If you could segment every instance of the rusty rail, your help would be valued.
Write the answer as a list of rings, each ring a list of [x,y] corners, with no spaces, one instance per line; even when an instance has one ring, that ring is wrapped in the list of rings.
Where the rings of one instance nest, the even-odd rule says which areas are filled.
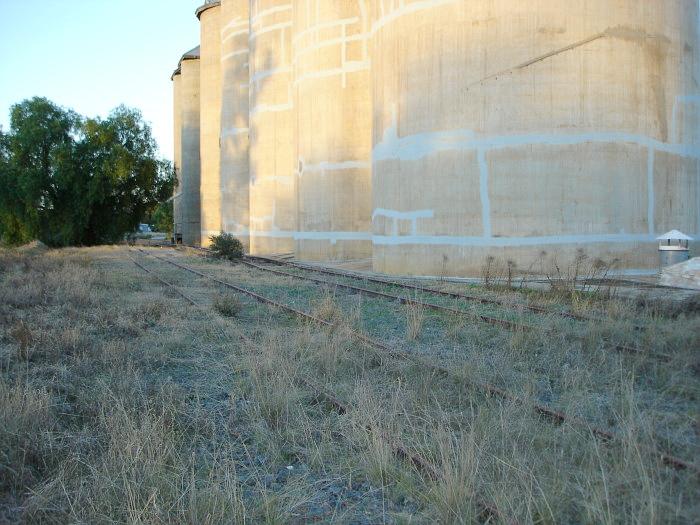
[[[456,377],[465,384],[475,389],[500,398],[526,407],[554,422],[562,424],[568,423],[587,430],[595,437],[608,441],[623,441],[619,436],[607,430],[598,428],[579,418],[554,409],[548,406],[531,402],[519,396],[492,384],[478,381],[461,376]],[[326,327],[334,327],[333,323],[319,318],[311,314],[283,304],[246,289],[208,275],[186,266],[139,249],[141,252],[186,271],[199,276],[253,298],[257,301],[291,313],[300,318],[305,319]],[[392,357],[421,365],[443,376],[455,376],[448,368],[428,361],[422,357],[403,350],[398,350],[382,342],[369,337],[357,331],[349,330],[348,334],[360,342],[368,346],[386,353]],[[690,469],[700,472],[697,466],[684,460],[657,450],[648,450],[653,454],[658,456],[665,464],[678,469]]]
[[[366,281],[378,284],[393,286],[411,290],[484,304],[491,304],[511,308],[517,307],[540,314],[555,315],[582,321],[589,321],[596,320],[593,318],[570,312],[553,311],[543,307],[525,304],[513,305],[500,300],[441,290],[435,288],[419,286],[387,279],[383,279],[375,277],[359,275],[352,272],[347,272],[326,268],[322,268],[290,261],[285,261],[268,257],[258,256],[246,256],[250,259],[256,259],[274,264],[293,267],[308,271]]]
[[[379,436],[391,449],[398,458],[412,465],[432,480],[437,480],[442,477],[436,466],[417,452],[413,452],[399,440],[373,425],[367,424],[365,428],[368,432]],[[307,378],[301,378],[301,382],[314,393],[315,398],[322,399],[334,408],[339,414],[343,415],[350,412],[350,408],[337,398],[335,394],[327,391]],[[474,494],[474,500],[480,511],[480,516],[484,521],[488,521],[492,518],[498,518],[510,524],[517,525],[516,521],[505,519],[501,512],[492,504]],[[202,310],[206,310],[203,306],[181,292],[176,286],[160,277],[127,254],[134,264],[155,278],[163,284],[169,287],[186,299],[194,306]],[[242,332],[237,329],[239,337],[248,344],[255,345],[254,341]],[[252,296],[258,298],[257,294]],[[151,254],[154,257],[159,258]]]
[[[490,324],[501,326],[513,331],[524,331],[547,330],[544,328],[506,320],[445,306],[413,299],[337,282],[324,280],[273,269],[258,265],[244,259],[241,264],[263,271],[279,275],[308,281],[323,285],[329,285],[343,289],[354,291],[370,296],[382,298],[407,304],[411,304],[441,312],[464,316]],[[649,352],[627,345],[614,343],[612,349],[620,352],[654,358],[666,362],[671,360],[671,355],[655,352]],[[580,340],[585,339],[580,336],[571,336]],[[459,296],[461,294],[453,294]]]

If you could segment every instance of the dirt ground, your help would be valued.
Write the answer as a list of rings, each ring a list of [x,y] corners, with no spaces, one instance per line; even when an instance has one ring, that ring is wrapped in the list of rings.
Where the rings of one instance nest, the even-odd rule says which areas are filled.
[[[576,290],[514,290],[463,283],[439,283],[446,288],[502,300],[508,308],[443,298],[441,304],[463,310],[465,315],[448,315],[203,257],[193,252],[144,247],[140,250],[122,246],[70,250],[0,251],[0,522],[95,523],[628,523],[694,523],[700,521],[700,483],[697,470],[700,354],[700,312],[694,295],[670,307],[658,301]],[[182,264],[326,319],[330,328],[308,323],[171,265],[153,255]],[[351,329],[451,370],[449,377],[359,343]],[[526,407],[534,402],[577,417],[577,421],[557,425]],[[390,443],[398,441],[435,467],[434,477],[396,453]],[[481,314],[533,325],[533,331],[508,330],[478,321]],[[480,381],[508,390],[526,403],[508,402],[473,387]],[[691,468],[678,471],[662,461],[661,452],[690,461]],[[342,401],[349,409],[342,413],[317,392],[316,384]],[[595,319],[586,323],[560,317],[558,311],[573,311]],[[534,314],[518,306],[525,304],[547,307],[552,315]],[[591,425],[614,433],[612,442],[593,436]],[[615,344],[634,345],[640,355],[616,352]],[[174,285],[196,305],[156,279],[156,275]],[[431,294],[415,293],[414,298],[427,300]],[[496,512],[484,512],[484,501]]]

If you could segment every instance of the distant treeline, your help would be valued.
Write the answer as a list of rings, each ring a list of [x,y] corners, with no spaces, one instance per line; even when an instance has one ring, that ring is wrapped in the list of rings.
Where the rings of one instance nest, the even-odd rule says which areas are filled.
[[[0,242],[15,245],[38,239],[51,246],[90,245],[117,242],[128,232],[133,232],[144,218],[152,214],[172,195],[175,178],[171,163],[157,157],[157,148],[150,129],[139,111],[121,106],[112,111],[106,119],[84,117],[71,110],[62,108],[44,98],[33,98],[12,106],[10,130],[6,133],[0,130]]]

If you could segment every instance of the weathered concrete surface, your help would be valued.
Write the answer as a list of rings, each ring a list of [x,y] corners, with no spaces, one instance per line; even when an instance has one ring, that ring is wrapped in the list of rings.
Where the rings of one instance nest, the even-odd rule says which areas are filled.
[[[182,236],[183,229],[182,218],[182,207],[181,203],[182,197],[182,101],[182,93],[181,86],[182,80],[180,67],[172,76],[173,90],[173,120],[174,140],[173,163],[177,179],[177,184],[174,190],[173,197],[173,234],[175,238]]]
[[[524,270],[547,252],[565,266],[582,248],[591,258],[617,259],[623,268],[655,268],[657,257],[655,235],[672,227],[696,234],[700,228],[699,128],[698,7],[696,0],[642,1],[574,0],[563,4],[555,0],[468,2],[461,0],[405,1],[378,0],[372,4],[373,157],[373,216],[374,270],[389,273],[435,275],[478,275],[486,256],[514,260]]]
[[[200,69],[199,48],[195,48],[180,63],[181,75],[181,148],[182,154],[180,171],[182,184],[180,189],[181,193],[182,225],[183,244],[199,246],[201,237],[200,179]]]
[[[221,172],[221,209],[223,230],[234,235],[241,240],[247,252],[249,248],[249,136],[249,0],[221,0],[221,57],[222,81],[221,130],[220,134],[221,146],[220,168]]]
[[[201,173],[200,189],[201,207],[201,244],[208,246],[210,236],[218,234],[223,230],[221,211],[220,133],[222,88],[221,87],[221,6],[216,3],[205,9],[200,7],[199,13],[201,34],[201,70],[200,85],[201,107],[201,136],[200,151]]]
[[[297,210],[296,179],[294,175],[294,157],[295,145],[291,58],[292,4],[289,0],[250,0],[250,147],[250,209],[251,253],[257,254],[293,252]]]
[[[674,286],[692,289],[696,290],[700,290],[700,257],[696,257],[685,262],[677,264],[664,268],[660,277],[660,284],[668,286]]]
[[[371,255],[371,116],[369,74],[369,35],[370,25],[368,0],[349,0],[341,1],[311,0],[294,3],[294,19],[292,40],[297,141],[296,152],[296,166],[298,178],[298,231],[296,235],[296,256],[303,259],[320,261],[367,257]]]

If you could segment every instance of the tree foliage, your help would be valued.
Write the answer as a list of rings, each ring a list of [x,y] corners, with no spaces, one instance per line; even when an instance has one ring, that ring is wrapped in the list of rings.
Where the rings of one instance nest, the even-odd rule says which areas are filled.
[[[14,105],[11,110],[11,124],[8,133],[0,135],[0,237],[5,243],[18,244],[38,238],[50,246],[87,245],[114,242],[122,238],[125,233],[135,230],[142,218],[173,193],[174,177],[170,163],[157,157],[157,148],[150,129],[139,111],[120,106],[105,119],[83,118],[72,111],[61,108],[44,98],[34,98]]]
[[[163,232],[170,235],[173,233],[174,225],[174,208],[172,199],[168,200],[160,203],[153,212],[148,222],[154,227],[156,232]]]

